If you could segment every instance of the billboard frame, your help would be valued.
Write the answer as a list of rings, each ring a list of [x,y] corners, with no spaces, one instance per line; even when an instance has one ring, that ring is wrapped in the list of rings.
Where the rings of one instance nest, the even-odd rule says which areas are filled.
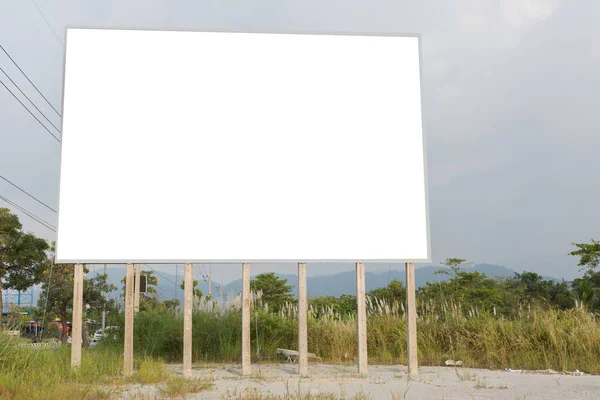
[[[426,226],[427,258],[386,259],[243,259],[196,259],[192,260],[184,259],[116,259],[112,260],[102,259],[57,259],[57,263],[68,264],[126,264],[130,263],[149,264],[201,263],[222,264],[256,263],[263,264],[279,264],[316,263],[333,264],[363,262],[368,263],[432,263],[428,177],[427,154],[427,143],[423,103],[422,35],[414,33],[384,32],[364,32],[312,30],[261,30],[249,28],[244,30],[228,29],[194,29],[172,28],[139,27],[93,26],[67,25],[64,30],[64,37],[63,74],[61,100],[61,135],[59,161],[60,170],[62,167],[62,158],[65,90],[66,68],[66,60],[68,45],[68,30],[145,31],[162,32],[229,33],[252,34],[276,34],[324,36],[346,36],[397,37],[416,38],[418,43],[419,81],[421,120],[421,139],[423,147],[424,191]],[[61,174],[59,171],[59,185],[57,205],[58,216],[60,212],[60,196]],[[58,234],[60,226],[57,219],[57,236],[56,247],[59,248]]]

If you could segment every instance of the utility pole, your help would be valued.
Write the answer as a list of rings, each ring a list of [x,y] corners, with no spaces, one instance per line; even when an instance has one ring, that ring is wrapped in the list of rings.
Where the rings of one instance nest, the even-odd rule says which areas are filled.
[[[219,289],[220,297],[220,305],[221,311],[222,313],[224,308],[223,305],[223,279],[221,275],[221,281]]]
[[[208,286],[208,292],[209,296],[212,296],[212,264],[209,264],[209,269]]]
[[[176,264],[176,271],[175,288],[175,298],[178,298],[178,264]]]
[[[102,317],[102,329],[103,335],[105,331],[106,317],[106,305],[103,306]],[[104,273],[105,277],[107,273],[107,267],[105,263],[104,265]],[[104,292],[103,295],[104,300],[106,300],[106,295]]]

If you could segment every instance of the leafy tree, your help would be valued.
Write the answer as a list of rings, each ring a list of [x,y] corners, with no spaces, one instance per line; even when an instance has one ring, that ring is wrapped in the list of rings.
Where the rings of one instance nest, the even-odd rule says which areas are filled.
[[[406,303],[406,289],[402,283],[398,280],[394,279],[388,286],[376,289],[369,292],[368,295],[375,298],[384,300],[389,303],[397,302],[402,303]]]
[[[447,281],[433,283],[429,282],[426,285],[419,288],[418,294],[421,299],[427,302],[432,301],[439,304],[460,304],[463,310],[467,310],[472,308],[490,312],[494,307],[499,311],[509,315],[514,313],[518,308],[517,298],[510,291],[506,290],[506,283],[501,280],[487,277],[485,274],[478,272],[469,272],[459,271],[456,275]]]
[[[139,308],[140,311],[147,311],[154,310],[160,307],[160,304],[158,300],[158,294],[157,287],[159,282],[158,278],[154,275],[154,271],[141,270],[140,275],[142,276],[146,276],[147,284],[145,293],[140,293]],[[126,284],[126,277],[121,278],[122,290],[121,294],[123,298],[125,298]]]
[[[199,286],[199,281],[197,280],[193,280],[192,291],[194,296],[195,296],[199,299],[201,299],[203,296],[203,292],[196,288]],[[185,280],[182,280],[182,284],[181,282],[180,287],[182,290],[185,290]]]
[[[49,266],[43,271],[43,282],[38,305],[40,312],[51,317],[57,316],[61,319],[62,331],[59,339],[65,342],[66,336],[67,322],[71,316],[73,303],[74,264],[54,264],[54,255],[52,255]],[[102,309],[107,303],[105,298],[105,294],[115,289],[114,285],[109,284],[107,280],[108,276],[103,274],[88,278],[84,277],[83,288],[83,304],[88,306],[92,309]],[[88,341],[84,323],[82,332],[84,342]],[[84,265],[84,275],[90,272]]]
[[[48,256],[46,252],[49,247],[48,243],[43,239],[37,237],[32,234],[23,232],[21,224],[17,216],[11,213],[9,209],[5,208],[0,208],[0,327],[2,322],[2,291],[7,289],[24,290],[37,283],[41,282],[43,269],[48,265]]]
[[[523,272],[522,274],[516,273],[513,280],[517,285],[508,285],[507,289],[512,289],[519,299],[529,304],[544,307],[553,307],[563,309],[573,308],[574,304],[574,300],[570,292],[566,282],[558,283],[551,280],[545,280],[539,274],[532,272]]]
[[[546,281],[538,274],[534,272],[528,272],[526,271],[521,274],[515,273],[514,281],[516,281],[518,289],[522,292],[520,296],[522,300],[531,304],[542,301],[548,301],[550,296],[550,288]]]
[[[572,308],[576,305],[572,295],[567,282],[553,283],[555,282],[547,281],[550,282],[549,299],[549,303],[555,307],[563,310]]]
[[[327,313],[327,309],[331,309],[335,313],[339,315],[343,318],[356,315],[357,309],[357,305],[356,296],[344,294],[339,297],[325,296],[316,297],[309,300],[309,302],[313,309],[313,316],[317,318],[321,317],[323,312]]]
[[[174,298],[175,299],[167,300],[166,300],[161,303],[164,308],[168,311],[173,312],[177,311],[180,305],[180,301],[178,299]]]
[[[569,253],[569,255],[581,257],[578,265],[581,269],[588,268],[589,270],[593,270],[599,266],[600,262],[600,242],[592,239],[590,243],[571,243],[579,249],[573,251]]]
[[[268,304],[270,309],[276,312],[278,312],[286,302],[294,302],[295,300],[291,292],[294,286],[287,285],[287,279],[280,279],[273,273],[257,275],[251,282],[251,290],[254,292],[262,291],[262,301]]]
[[[457,276],[458,272],[462,269],[467,268],[473,264],[465,259],[455,258],[448,258],[442,262],[442,264],[448,266],[454,274],[454,276]],[[440,273],[444,272],[438,271],[436,272]]]
[[[17,305],[15,305],[8,310],[7,317],[5,321],[6,326],[12,329],[19,329],[23,326],[27,319],[22,313],[25,310]]]
[[[600,272],[589,270],[584,275],[582,278],[578,278],[573,281],[571,285],[575,294],[579,300],[589,308],[596,310],[600,309]]]

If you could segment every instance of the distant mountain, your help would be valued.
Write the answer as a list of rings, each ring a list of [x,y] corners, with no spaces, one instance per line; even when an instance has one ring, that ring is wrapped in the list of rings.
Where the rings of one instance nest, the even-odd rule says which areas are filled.
[[[307,289],[309,297],[328,296],[339,296],[343,294],[356,294],[356,278],[355,271],[346,271],[344,272],[328,275],[312,277],[307,277]],[[405,271],[396,269],[389,272],[385,272],[381,271],[365,273],[365,284],[367,292],[388,285],[390,281],[396,279],[405,284]],[[428,282],[434,282],[447,280],[451,276],[442,274],[438,275],[433,274],[436,270],[443,269],[448,270],[447,268],[436,266],[426,266],[415,269],[415,282],[417,287],[423,286]],[[464,270],[469,272],[476,271],[480,272],[492,277],[514,277],[515,271],[498,265],[486,264],[478,264]],[[241,279],[228,283],[224,288],[224,293],[232,292],[237,293],[241,291]],[[288,284],[294,286],[294,295],[296,295],[297,275],[275,274],[280,278],[288,280]]]
[[[355,271],[351,270],[329,275],[324,275],[307,277],[307,289],[309,297],[326,296],[339,296],[343,294],[356,294],[356,280]],[[159,278],[159,293],[161,300],[170,299],[177,297],[183,304],[183,291],[179,288],[182,278],[182,273],[177,276],[162,271],[155,275]],[[365,273],[366,289],[368,291],[387,286],[390,281],[396,279],[405,284],[405,273],[403,268],[389,271],[380,270]],[[436,270],[443,269],[448,270],[448,268],[439,266],[426,266],[416,268],[415,275],[417,288],[423,286],[428,282],[446,281],[451,276],[442,274],[438,275],[433,274]],[[515,271],[502,266],[490,264],[477,264],[464,270],[470,272],[476,271],[483,273],[490,277],[514,277]],[[114,284],[121,290],[122,286],[120,282],[124,275],[124,269],[108,268],[107,272],[110,282]],[[241,278],[223,286],[223,295],[241,293],[242,285]],[[279,278],[288,280],[288,284],[294,286],[293,293],[297,295],[297,276],[290,274],[276,274]],[[208,283],[201,280],[199,288],[204,294],[208,294]],[[218,297],[219,287],[217,282],[213,282],[212,295]],[[553,279],[548,276],[543,279]]]
[[[307,289],[310,297],[325,296],[339,296],[343,294],[356,294],[356,288],[355,271],[351,270],[328,275],[311,276],[307,278]],[[165,272],[159,271],[156,275],[159,280],[158,292],[161,300],[176,298],[183,304],[183,290],[179,289],[183,276],[183,270],[178,276]],[[386,286],[390,280],[397,279],[405,284],[405,273],[402,267],[399,271],[397,267],[391,271],[382,269],[365,273],[367,291]],[[428,282],[435,282],[449,279],[449,275],[434,275],[435,271],[445,267],[433,266],[417,267],[415,271],[417,288],[423,286]],[[464,271],[477,271],[492,277],[514,277],[515,271],[499,265],[487,264],[477,264]],[[122,290],[121,280],[125,275],[125,268],[108,267],[107,272],[110,283],[116,285],[118,289]],[[223,295],[241,293],[241,278],[223,286]],[[294,286],[293,292],[296,296],[297,276],[289,274],[275,274],[280,278],[288,280],[288,284]],[[37,304],[40,290],[39,285],[33,288],[33,304]],[[201,280],[199,287],[204,294],[208,293],[208,283]],[[219,284],[213,281],[212,296],[219,296]],[[6,292],[3,296],[7,302],[15,300],[9,300],[10,293]],[[28,297],[21,300],[27,304],[32,301]],[[559,281],[555,278],[543,276],[547,280]],[[99,274],[103,272],[101,268],[96,268],[94,271]],[[118,298],[120,292],[112,295]],[[95,273],[91,270],[88,277]],[[311,268],[310,264],[306,267]]]

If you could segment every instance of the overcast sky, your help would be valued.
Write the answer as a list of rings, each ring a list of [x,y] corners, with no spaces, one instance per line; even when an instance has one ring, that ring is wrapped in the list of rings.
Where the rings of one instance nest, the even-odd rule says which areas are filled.
[[[420,33],[422,37],[425,135],[427,147],[432,253],[435,264],[448,257],[464,257],[476,263],[494,263],[518,270],[526,269],[569,280],[578,274],[577,259],[566,254],[572,249],[571,243],[600,238],[600,165],[598,161],[600,142],[598,99],[600,95],[600,3],[595,1],[513,0],[450,0],[428,1],[371,0],[298,0],[208,1],[116,0],[110,1],[36,0],[58,39],[31,0],[0,0],[0,42],[59,112],[61,103],[64,31],[66,26],[87,26],[205,30],[298,30]],[[0,84],[0,173],[55,209],[57,204],[60,146]],[[58,128],[61,121],[0,50],[0,65]],[[1,180],[0,194],[56,225],[56,215]],[[17,211],[26,229],[54,241],[54,233]],[[292,272],[296,266],[254,266],[253,271]],[[241,271],[236,265],[221,269],[225,282],[238,277]],[[340,265],[308,272],[312,274],[351,269],[352,265]],[[4,74],[0,73],[0,79],[13,89]],[[221,275],[213,265],[213,274],[218,281]]]

